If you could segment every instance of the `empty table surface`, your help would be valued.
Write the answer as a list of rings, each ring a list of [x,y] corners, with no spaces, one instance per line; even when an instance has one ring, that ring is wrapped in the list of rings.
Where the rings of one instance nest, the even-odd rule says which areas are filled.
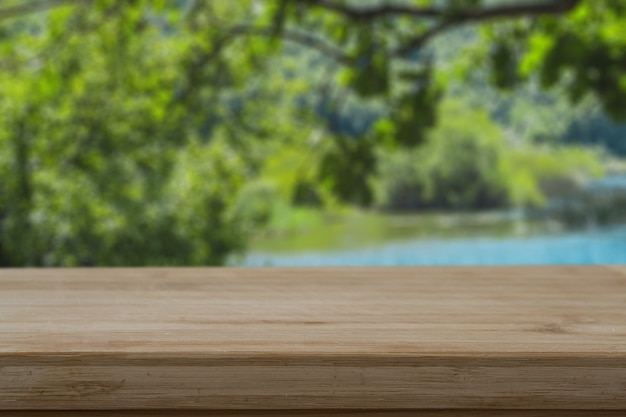
[[[609,410],[626,409],[626,266],[557,266],[549,267],[250,268],[0,269],[0,410],[189,410],[235,410],[390,410],[402,417],[403,410],[426,409],[586,409]],[[523,411],[510,411],[510,416],[526,416]],[[428,411],[435,416],[446,411]]]

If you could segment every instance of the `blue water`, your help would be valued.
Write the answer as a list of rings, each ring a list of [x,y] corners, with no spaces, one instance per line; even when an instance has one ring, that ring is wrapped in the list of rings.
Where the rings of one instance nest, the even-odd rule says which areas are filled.
[[[493,265],[582,264],[626,264],[626,226],[617,227],[582,232],[524,237],[486,238],[466,238],[439,240],[418,240],[389,243],[379,246],[364,249],[326,252],[308,252],[295,254],[251,253],[244,258],[243,265],[250,266],[383,266],[406,265]]]
[[[596,190],[601,190],[622,191],[626,190],[626,176],[622,175],[615,175],[613,176],[609,176],[596,180],[590,182],[589,187]]]

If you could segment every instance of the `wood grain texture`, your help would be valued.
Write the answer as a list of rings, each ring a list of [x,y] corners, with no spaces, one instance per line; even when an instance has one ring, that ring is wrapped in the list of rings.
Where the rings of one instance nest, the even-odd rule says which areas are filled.
[[[621,267],[454,267],[445,268],[382,268],[222,269],[200,268],[168,269],[42,269],[0,270],[0,409],[242,409],[626,409],[626,269]]]
[[[201,411],[161,410],[140,411],[136,410],[75,411],[0,411],[0,417],[324,417],[624,417],[624,412],[620,410],[462,410],[456,409],[454,410],[258,410],[205,410]]]

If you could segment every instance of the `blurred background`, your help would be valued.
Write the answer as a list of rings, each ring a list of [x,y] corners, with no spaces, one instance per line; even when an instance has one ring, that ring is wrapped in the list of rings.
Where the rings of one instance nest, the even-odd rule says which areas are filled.
[[[0,266],[317,265],[437,265],[626,263],[626,2],[611,0],[386,0],[82,0],[0,0]]]

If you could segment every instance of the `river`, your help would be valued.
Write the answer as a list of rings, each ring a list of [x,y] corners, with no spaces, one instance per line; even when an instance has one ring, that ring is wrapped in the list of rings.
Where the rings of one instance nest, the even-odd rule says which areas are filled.
[[[346,220],[289,236],[267,237],[256,241],[249,252],[236,263],[243,266],[382,266],[405,265],[481,265],[594,264],[626,264],[626,224],[599,227],[592,224],[572,230],[553,220],[535,221],[528,220],[518,213],[395,215],[387,215],[375,213],[364,213]]]

